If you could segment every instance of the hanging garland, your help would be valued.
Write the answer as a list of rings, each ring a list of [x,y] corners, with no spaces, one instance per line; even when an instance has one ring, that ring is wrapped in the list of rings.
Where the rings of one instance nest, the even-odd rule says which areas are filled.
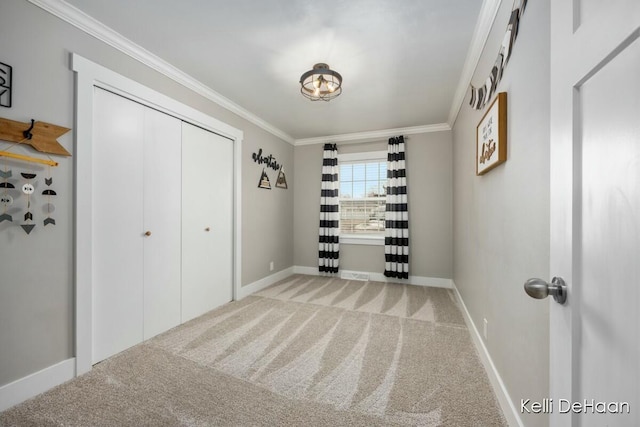
[[[519,22],[526,8],[527,0],[514,0],[514,3],[508,25],[499,51],[495,62],[490,73],[482,87],[477,88],[471,84],[471,94],[470,105],[473,109],[478,110],[482,109],[488,103],[495,91],[503,75],[504,69],[509,61],[518,32],[519,26]]]

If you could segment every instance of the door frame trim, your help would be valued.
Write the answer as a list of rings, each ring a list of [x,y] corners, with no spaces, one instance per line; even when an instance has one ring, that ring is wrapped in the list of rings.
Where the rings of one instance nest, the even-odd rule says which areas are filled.
[[[229,139],[234,143],[233,175],[234,183],[233,229],[233,300],[238,298],[241,281],[241,167],[243,132],[202,112],[89,60],[75,53],[71,53],[71,68],[75,73],[75,86],[76,91],[74,147],[75,151],[74,193],[74,220],[75,224],[74,247],[74,268],[75,310],[74,332],[75,346],[76,376],[90,371],[92,366],[92,280],[93,276],[92,249],[92,172],[93,152],[92,148],[94,87],[104,89]]]

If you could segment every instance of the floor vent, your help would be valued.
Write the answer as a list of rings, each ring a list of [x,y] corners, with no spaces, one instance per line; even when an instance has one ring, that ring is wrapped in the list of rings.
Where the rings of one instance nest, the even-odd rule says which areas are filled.
[[[369,275],[368,273],[358,272],[341,272],[341,279],[351,280],[368,281],[369,281]]]

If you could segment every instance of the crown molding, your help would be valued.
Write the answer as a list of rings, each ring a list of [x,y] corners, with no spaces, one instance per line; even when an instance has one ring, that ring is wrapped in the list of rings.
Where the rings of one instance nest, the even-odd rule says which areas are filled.
[[[484,0],[481,9],[474,31],[460,79],[454,96],[448,119],[449,126],[453,127],[466,96],[467,91],[479,62],[502,1],[503,0]]]
[[[294,143],[295,146],[309,145],[323,143],[356,143],[372,141],[400,135],[407,135],[428,133],[432,132],[449,131],[451,128],[448,123],[437,124],[390,129],[343,134],[309,138],[296,139]]]
[[[189,75],[140,46],[63,0],[28,0],[29,2],[125,54],[162,74],[176,82],[248,121],[279,138],[295,146],[331,142],[357,143],[386,138],[400,134],[406,135],[451,130],[456,120],[466,95],[470,83],[479,61],[502,0],[484,0],[453,101],[447,123],[355,133],[309,138],[296,139],[225,97]]]
[[[279,138],[294,145],[294,138],[210,88],[194,78],[140,46],[88,15],[63,0],[27,0],[33,4],[39,7],[88,34],[155,70],[169,78],[261,128]]]

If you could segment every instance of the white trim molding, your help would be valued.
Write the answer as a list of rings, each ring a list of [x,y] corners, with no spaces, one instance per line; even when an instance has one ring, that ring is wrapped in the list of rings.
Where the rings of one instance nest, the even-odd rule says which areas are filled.
[[[479,355],[501,408],[509,426],[513,426],[524,427],[524,424],[520,416],[496,367],[482,338],[478,329],[473,321],[469,312],[454,282],[452,281],[453,290],[456,298],[462,309],[463,317],[468,328],[473,342]]]
[[[294,274],[294,267],[289,267],[273,274],[241,287],[238,292],[236,300],[239,300],[244,298],[267,287]]]
[[[381,161],[387,161],[388,153],[387,149],[380,151],[369,151],[353,153],[344,153],[342,154],[338,153],[338,162],[350,162]]]
[[[432,124],[419,126],[371,131],[297,139],[215,91],[198,80],[102,23],[63,0],[28,0],[29,2],[147,66],[159,72],[165,76],[252,123],[279,138],[295,146],[325,143],[353,143],[373,141],[399,135],[408,135],[451,130],[463,103],[470,83],[482,53],[502,0],[484,0],[480,12],[458,85],[451,106],[447,123]]]
[[[72,54],[72,68],[76,75],[75,155],[76,162],[75,179],[75,248],[74,255],[75,277],[75,321],[76,374],[80,375],[90,370],[93,362],[92,353],[92,295],[93,265],[92,234],[93,226],[92,197],[93,153],[92,149],[93,127],[94,87],[100,87],[227,138],[234,142],[234,157],[233,161],[234,177],[234,219],[233,294],[236,299],[240,292],[242,256],[241,239],[241,200],[242,152],[243,132],[193,108],[95,63],[77,54]]]
[[[383,232],[375,234],[340,234],[340,244],[351,245],[359,245],[380,246],[384,246],[385,242],[385,237]]]
[[[404,280],[386,277],[383,273],[368,272],[344,270],[340,270],[340,275],[348,275],[354,277],[368,277],[369,281],[392,283],[401,283],[412,285],[434,287],[453,289],[453,283],[451,279],[445,278],[440,278],[417,276],[409,276],[409,280]],[[293,266],[293,274],[320,275],[317,267],[299,266]]]
[[[295,139],[294,146],[310,145],[324,143],[357,143],[375,141],[395,136],[404,135],[410,135],[446,131],[451,130],[451,126],[447,123],[419,126],[369,131],[309,138]]]
[[[298,266],[293,266],[293,272],[294,274],[313,275],[320,275],[318,268],[319,267]]]
[[[28,1],[77,28],[164,75],[185,87],[192,90],[213,102],[245,119],[286,142],[293,144],[295,140],[291,136],[225,97],[176,67],[123,36],[119,33],[73,6],[63,0],[28,0]]]
[[[74,378],[75,374],[75,358],[70,358],[0,387],[0,412],[9,409],[9,408]]]
[[[448,124],[453,127],[464,101],[472,79],[481,57],[483,51],[497,15],[502,0],[484,0],[480,12],[467,54],[461,75],[451,106],[448,118]]]

